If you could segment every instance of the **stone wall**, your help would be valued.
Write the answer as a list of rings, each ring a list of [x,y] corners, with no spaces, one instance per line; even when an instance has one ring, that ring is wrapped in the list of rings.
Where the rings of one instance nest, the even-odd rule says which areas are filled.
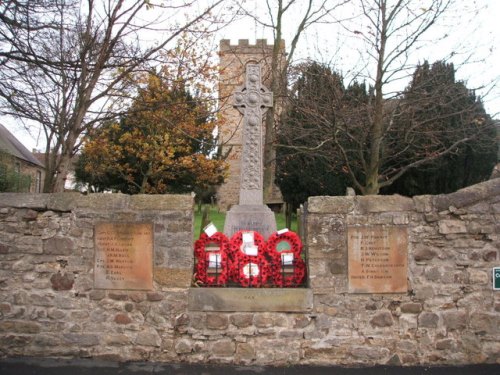
[[[208,291],[188,287],[192,271],[192,198],[188,196],[58,195],[0,195],[0,355],[5,356],[69,356],[124,360],[150,360],[199,363],[364,365],[373,364],[434,364],[500,363],[500,291],[492,291],[492,267],[500,265],[499,247],[500,179],[496,179],[448,195],[405,198],[399,196],[379,197],[314,197],[309,200],[304,217],[310,276],[308,288],[303,290],[257,290],[241,292],[241,304],[234,303],[235,289],[212,289]],[[146,221],[154,223],[154,289],[149,291],[99,290],[93,286],[94,224],[104,221]],[[348,292],[347,227],[367,225],[406,227],[408,232],[408,292],[396,294],[353,294]],[[259,295],[264,300],[272,298],[269,311],[263,311]],[[193,297],[210,296],[193,309]],[[223,311],[230,293],[234,307]],[[304,304],[286,301],[305,297]],[[223,306],[217,311],[207,311],[214,306]]]
[[[346,197],[314,197],[308,201],[307,233],[309,252],[310,282],[314,293],[315,327],[314,337],[307,341],[304,356],[322,362],[412,364],[500,363],[500,292],[492,289],[492,267],[499,266],[500,232],[500,179],[496,179],[447,195],[406,198],[399,196]],[[381,225],[408,228],[408,294],[348,294],[346,230],[348,226],[360,226]]]

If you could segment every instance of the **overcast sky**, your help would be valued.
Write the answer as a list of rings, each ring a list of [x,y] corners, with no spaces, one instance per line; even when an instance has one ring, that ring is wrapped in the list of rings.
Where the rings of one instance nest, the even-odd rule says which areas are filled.
[[[456,0],[445,16],[423,36],[422,43],[409,59],[409,65],[413,67],[419,62],[427,60],[431,63],[438,60],[443,59],[453,62],[457,71],[456,78],[465,81],[469,89],[478,88],[478,94],[482,96],[488,113],[493,116],[500,117],[500,88],[499,84],[500,70],[500,0]],[[367,32],[366,27],[360,18],[354,18],[350,23],[351,32],[338,24],[325,24],[309,28],[300,40],[295,60],[311,58],[329,64],[348,78],[354,73],[359,74],[369,81],[369,74],[374,71],[373,67],[360,68],[366,61],[366,53],[361,46],[359,37],[351,31]],[[253,42],[257,39],[267,39],[271,41],[273,37],[271,30],[265,28],[256,21],[240,21],[233,24],[220,33],[221,38],[229,39],[236,44],[238,39],[249,39]],[[285,33],[284,38],[288,46],[304,8],[297,7],[294,14],[288,15],[284,22]],[[268,23],[267,9],[264,0],[246,0],[242,2],[245,9],[260,15],[260,20]],[[360,1],[353,0],[333,13],[337,19],[345,19],[359,14],[354,5]],[[419,8],[428,6],[431,0],[414,0]],[[395,89],[400,91],[408,83],[402,80]],[[449,37],[439,40],[445,34]]]
[[[426,59],[430,62],[449,57],[450,53],[455,53],[451,60],[458,69],[457,78],[466,82],[468,88],[478,88],[477,93],[482,96],[487,112],[496,118],[500,118],[500,86],[498,81],[500,74],[500,0],[456,0],[453,8],[443,20],[426,35],[420,48],[409,59],[414,65]],[[357,77],[368,80],[372,70],[369,65],[364,69],[359,67],[366,63],[366,53],[362,52],[359,38],[352,32],[335,24],[329,23],[310,28],[303,36],[298,46],[295,59],[297,61],[309,58],[327,63],[345,75],[347,80],[355,72],[362,75]],[[257,39],[268,39],[270,44],[273,38],[272,31],[263,27],[258,21],[242,18],[222,30],[213,38],[214,46],[217,46],[220,39],[229,39],[236,44],[239,39],[248,39],[253,43]],[[32,136],[28,135],[18,123],[2,119],[3,124],[29,149],[44,147],[42,136],[37,143],[37,132],[33,129]],[[288,46],[303,9],[297,7],[284,20],[284,39]],[[246,9],[259,16],[260,21],[269,22],[264,0],[240,0]],[[356,14],[355,8],[347,6],[333,14],[339,19],[350,17]],[[355,19],[351,23],[350,28],[360,32],[366,31],[361,20]],[[396,90],[401,89],[408,83],[402,80],[393,88]],[[423,7],[429,0],[414,1]],[[440,37],[445,33],[450,36],[439,42]]]

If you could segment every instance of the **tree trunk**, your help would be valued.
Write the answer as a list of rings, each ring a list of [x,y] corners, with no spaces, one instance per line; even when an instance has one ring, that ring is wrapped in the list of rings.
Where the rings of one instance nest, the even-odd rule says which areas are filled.
[[[55,168],[55,175],[54,182],[52,188],[52,192],[64,192],[65,185],[67,178],[70,169],[73,156],[73,151],[75,147],[79,133],[77,133],[83,120],[83,112],[77,119],[76,125],[69,132],[66,140],[61,148],[61,155],[57,155],[57,149],[52,152],[52,157],[56,157]]]
[[[377,69],[375,83],[375,96],[374,101],[373,116],[370,133],[370,140],[369,161],[366,172],[365,181],[365,185],[362,191],[363,195],[374,195],[378,194],[380,189],[379,182],[379,172],[381,160],[381,148],[383,135],[384,117],[383,87],[384,71],[385,51],[387,39],[387,34],[386,4],[383,0],[380,5],[381,17],[382,23],[380,33],[380,45],[377,64]]]
[[[285,209],[286,227],[289,228],[291,231],[292,219],[292,215],[293,211],[292,209],[292,205],[288,203],[285,203]]]
[[[67,151],[63,155],[62,153],[59,161],[57,171],[53,185],[52,192],[57,193],[65,191],[65,185],[70,168],[71,162],[71,155],[69,155]]]
[[[205,227],[210,223],[210,219],[209,208],[208,206],[204,206],[201,220],[200,231],[199,235],[201,236]]]

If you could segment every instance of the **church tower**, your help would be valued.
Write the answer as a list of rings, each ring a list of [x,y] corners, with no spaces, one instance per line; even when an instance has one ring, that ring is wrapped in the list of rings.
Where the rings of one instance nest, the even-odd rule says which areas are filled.
[[[237,109],[233,108],[232,95],[235,90],[244,83],[246,64],[251,63],[260,64],[262,73],[262,83],[270,89],[271,73],[271,64],[273,45],[268,45],[266,39],[257,39],[255,44],[249,44],[248,40],[238,40],[238,45],[231,45],[230,40],[221,40],[219,52],[220,61],[219,86],[219,98],[221,105],[219,127],[219,142],[221,146],[222,155],[226,157],[226,161],[229,165],[228,174],[224,183],[219,187],[217,195],[219,209],[225,211],[234,205],[238,204],[239,196],[242,143],[243,118]],[[264,197],[266,205],[281,205],[283,201],[278,187],[274,186],[272,192],[269,197]],[[282,57],[284,60],[285,52],[284,40],[281,44]],[[281,102],[274,92],[275,98],[275,106],[280,106]]]

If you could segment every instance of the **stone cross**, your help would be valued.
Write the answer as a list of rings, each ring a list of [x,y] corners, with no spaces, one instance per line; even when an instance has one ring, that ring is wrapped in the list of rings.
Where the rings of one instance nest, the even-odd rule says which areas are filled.
[[[261,67],[257,64],[247,64],[246,71],[245,84],[237,89],[233,94],[234,102],[233,106],[244,116],[242,141],[243,145],[240,178],[240,190],[239,205],[263,205],[263,132],[262,128],[263,120],[263,116],[267,109],[273,106],[273,95],[261,82]]]

